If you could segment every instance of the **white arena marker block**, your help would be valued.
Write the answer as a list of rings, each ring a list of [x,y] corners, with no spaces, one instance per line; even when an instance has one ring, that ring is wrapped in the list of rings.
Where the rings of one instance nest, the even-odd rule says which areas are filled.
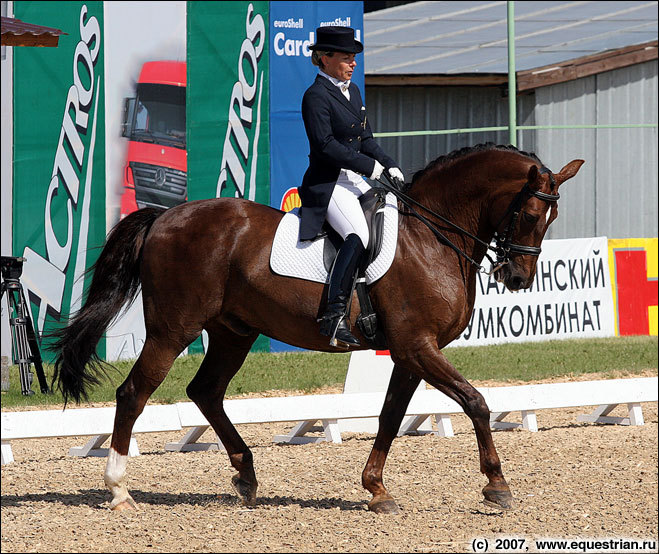
[[[224,446],[217,436],[217,442],[212,443],[208,442],[204,443],[198,443],[197,441],[211,425],[202,425],[191,428],[178,442],[166,443],[165,448],[166,451],[178,452],[199,451],[221,451],[226,452]]]
[[[366,350],[354,352],[351,355],[343,392],[345,394],[379,392],[386,392],[390,380],[394,365],[387,351]],[[368,418],[340,419],[339,426],[341,432],[359,432],[376,434],[379,426],[378,417]],[[412,418],[405,416],[398,434],[417,432],[421,434],[433,432],[431,418],[427,417],[420,424]],[[426,391],[426,383],[422,380],[417,387],[417,391]]]
[[[528,411],[522,410],[522,427],[527,430],[531,432],[538,432],[537,420],[536,415],[534,411]]]
[[[503,421],[511,412],[491,412],[490,417],[490,427],[493,429],[500,429],[504,430],[511,429],[517,429],[523,425],[520,423]]]
[[[89,439],[82,447],[73,447],[69,449],[69,455],[78,457],[95,456],[106,456],[109,449],[103,449],[103,452],[100,451],[100,448],[111,435],[109,434],[104,434],[102,435],[98,435]]]
[[[342,443],[342,440],[340,430],[337,419],[323,419],[322,422],[324,429],[325,436],[327,441],[335,443]]]
[[[306,420],[298,422],[286,435],[275,435],[272,441],[276,443],[297,444],[303,444],[325,442],[342,443],[341,433],[337,419],[321,419],[324,432],[324,437],[305,436],[306,433],[312,430],[318,420]]]

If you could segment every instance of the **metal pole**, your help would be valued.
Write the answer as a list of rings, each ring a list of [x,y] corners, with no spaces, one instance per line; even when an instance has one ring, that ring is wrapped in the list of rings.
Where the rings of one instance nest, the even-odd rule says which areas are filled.
[[[508,86],[509,108],[509,143],[514,146],[517,146],[516,100],[516,82],[515,59],[515,40],[514,17],[514,1],[510,0],[507,3],[508,51]]]

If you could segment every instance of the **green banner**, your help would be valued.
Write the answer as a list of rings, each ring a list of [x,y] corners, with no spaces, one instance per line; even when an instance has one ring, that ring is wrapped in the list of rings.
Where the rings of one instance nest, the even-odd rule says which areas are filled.
[[[188,160],[188,200],[218,197],[240,197],[266,204],[270,203],[269,170],[269,56],[268,40],[269,2],[222,1],[218,2],[188,2],[188,29],[187,136]]]
[[[267,37],[269,22],[269,1],[224,1],[220,2],[188,2],[187,7],[187,103],[188,200],[222,197],[244,198],[268,205],[270,201],[269,103],[269,50]],[[269,350],[269,339],[261,335],[251,350]],[[201,340],[190,346],[189,352],[200,352]]]
[[[14,2],[15,17],[23,21],[61,29],[68,34],[60,36],[58,47],[32,48],[14,47],[14,112],[13,254],[27,258],[21,280],[28,292],[37,334],[45,333],[63,317],[80,309],[87,283],[83,273],[95,262],[105,238],[105,145],[103,33],[103,2]],[[105,356],[105,342],[97,348],[100,355]],[[42,347],[44,359],[49,360],[48,353]]]

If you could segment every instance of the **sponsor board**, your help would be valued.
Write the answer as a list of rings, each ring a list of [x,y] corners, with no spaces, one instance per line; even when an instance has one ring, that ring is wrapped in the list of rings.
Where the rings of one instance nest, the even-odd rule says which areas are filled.
[[[269,1],[226,1],[222,2],[188,2],[187,67],[186,129],[188,156],[188,200],[222,197],[243,198],[265,204],[270,203],[270,173],[269,96],[270,78],[268,38]],[[269,350],[269,339],[260,335],[251,350]],[[188,350],[193,353],[202,352],[203,346],[200,338]]]
[[[616,314],[615,323],[617,335],[658,335],[658,292],[657,288],[658,268],[658,238],[652,239],[612,239],[608,240],[610,278],[613,285],[612,291]]]
[[[188,3],[188,87],[187,94],[188,196],[190,200],[217,197],[243,198],[269,204],[269,60],[268,37],[269,3],[264,1],[246,2],[227,1],[219,3]]]
[[[185,187],[186,151],[180,147],[185,138],[180,135],[181,112],[179,87],[185,87],[185,74],[182,70],[186,60],[186,2],[177,0],[164,3],[142,2],[105,2],[104,7],[106,98],[106,228],[111,229],[122,217],[144,205],[145,198],[134,189],[136,184],[157,203],[168,195],[167,189],[174,185],[181,201],[181,186]],[[146,339],[141,292],[131,306],[125,307],[105,333],[106,361],[137,358]],[[168,85],[161,90],[162,103],[155,104],[148,120],[150,129],[161,129],[155,133],[132,133],[126,128],[131,112],[125,108],[129,98],[142,98],[142,86],[148,82]],[[133,171],[138,163],[142,169],[156,169],[154,173],[144,172],[137,183]],[[163,123],[167,133],[161,133]],[[174,180],[176,174],[183,178]],[[176,127],[167,125],[176,122]]]
[[[58,48],[18,49],[14,52],[14,103],[13,253],[27,258],[21,280],[28,292],[37,334],[47,333],[62,317],[79,310],[89,276],[84,273],[93,264],[105,237],[104,79],[103,46],[103,2],[15,3],[15,17],[27,21],[48,21],[51,26],[68,30],[68,36],[61,36]],[[40,75],[40,86],[35,86],[35,75]],[[104,354],[103,340],[99,346],[99,353]],[[49,360],[48,352],[43,351],[44,359]]]
[[[535,278],[531,287],[527,290],[511,292],[492,277],[482,273],[478,274],[475,306],[466,329],[459,338],[452,342],[450,346],[464,346],[571,338],[607,337],[615,335],[613,307],[610,276],[608,269],[608,254],[606,237],[587,239],[545,240],[538,260]]]
[[[311,51],[308,47],[315,43],[315,31],[317,27],[332,25],[350,26],[355,29],[356,39],[362,41],[363,31],[363,7],[361,2],[307,2],[281,1],[270,3],[270,66],[271,70],[270,97],[271,191],[270,206],[283,210],[285,195],[290,194],[290,189],[300,185],[308,164],[309,146],[301,113],[302,98],[307,88],[312,84],[318,73],[318,68],[311,63]],[[357,63],[352,80],[360,89],[364,97],[364,55],[360,54],[356,57]]]

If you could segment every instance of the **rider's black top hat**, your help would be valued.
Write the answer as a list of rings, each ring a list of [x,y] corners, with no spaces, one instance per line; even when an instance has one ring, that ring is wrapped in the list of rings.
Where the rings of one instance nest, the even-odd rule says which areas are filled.
[[[336,51],[356,54],[363,51],[363,44],[354,38],[354,29],[349,27],[337,26],[325,26],[316,29],[316,43],[308,47],[311,50]]]

